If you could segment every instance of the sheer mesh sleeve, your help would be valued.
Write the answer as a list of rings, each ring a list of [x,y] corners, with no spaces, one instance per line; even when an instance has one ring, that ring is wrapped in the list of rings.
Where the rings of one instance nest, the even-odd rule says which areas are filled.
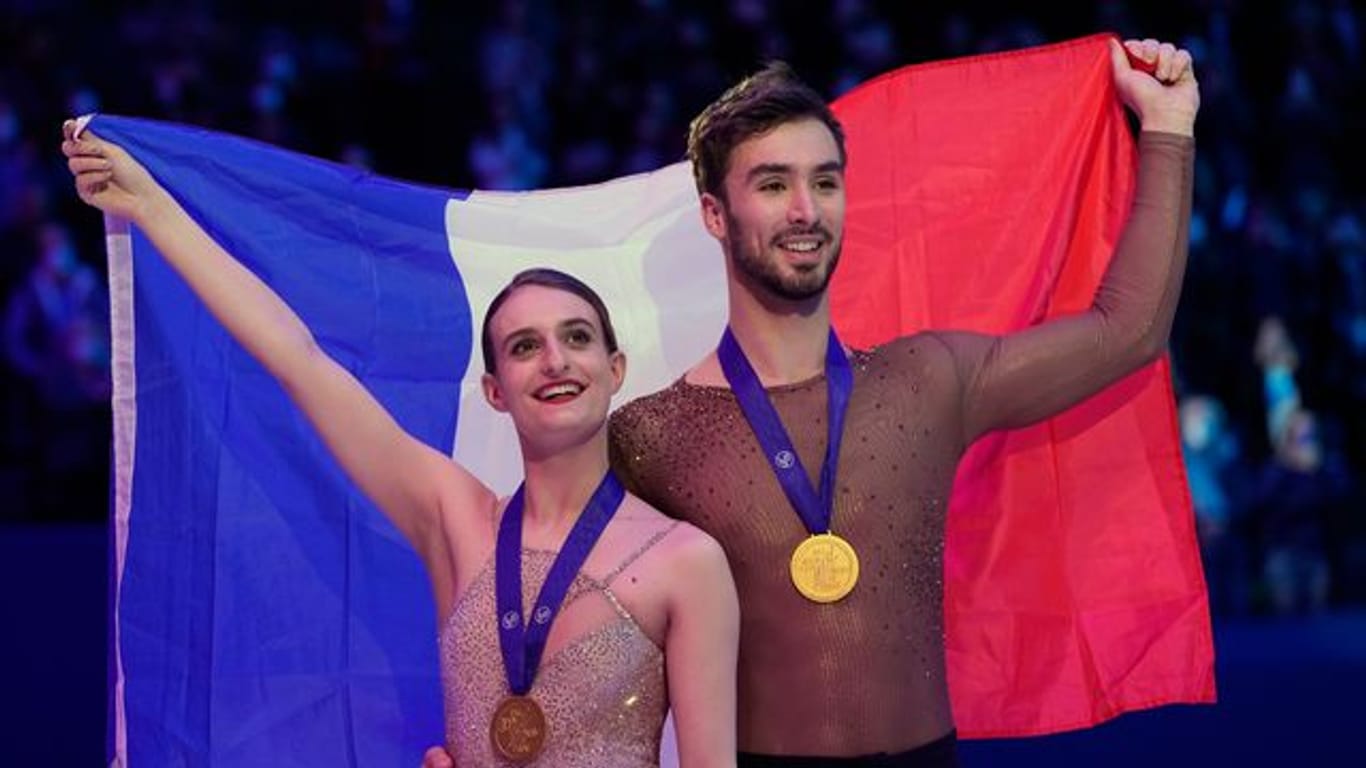
[[[998,336],[959,332],[931,332],[951,353],[963,393],[961,403],[965,445],[989,430],[1025,426],[1071,406],[1156,358],[1165,348],[1180,293],[1186,258],[1194,162],[1194,138],[1146,131],[1140,135],[1137,188],[1130,216],[1089,311],[1056,319],[1019,332]]]

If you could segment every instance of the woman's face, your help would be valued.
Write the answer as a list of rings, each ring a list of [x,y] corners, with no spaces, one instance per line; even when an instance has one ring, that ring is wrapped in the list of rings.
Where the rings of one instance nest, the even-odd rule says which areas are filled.
[[[483,376],[485,396],[495,409],[511,414],[525,451],[532,450],[535,457],[549,455],[593,437],[605,423],[612,396],[620,389],[626,367],[623,354],[607,350],[601,321],[593,307],[579,296],[561,289],[527,284],[511,293],[488,324],[494,347],[495,373]]]

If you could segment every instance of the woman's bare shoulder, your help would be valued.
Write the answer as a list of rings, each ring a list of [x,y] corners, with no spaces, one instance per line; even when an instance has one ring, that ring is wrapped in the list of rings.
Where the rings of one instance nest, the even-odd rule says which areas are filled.
[[[657,566],[670,571],[673,576],[685,577],[690,573],[715,569],[728,570],[724,549],[712,536],[693,524],[670,517],[636,496],[629,493],[619,513],[632,522],[642,540],[658,539],[650,549]]]

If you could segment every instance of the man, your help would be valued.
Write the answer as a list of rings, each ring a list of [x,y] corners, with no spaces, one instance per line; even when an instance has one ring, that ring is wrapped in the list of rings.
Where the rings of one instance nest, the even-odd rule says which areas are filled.
[[[742,612],[737,735],[741,765],[956,765],[956,740],[944,670],[942,557],[946,508],[958,460],[977,437],[993,430],[1025,426],[1063,410],[1156,358],[1165,347],[1184,270],[1198,91],[1189,54],[1153,40],[1110,44],[1117,92],[1141,121],[1139,185],[1129,220],[1091,310],[1004,336],[928,330],[869,351],[844,350],[831,331],[827,285],[839,259],[845,211],[843,132],[824,101],[781,65],[769,67],[726,92],[694,121],[688,142],[705,225],[725,252],[729,302],[728,331],[720,347],[669,388],[626,405],[612,417],[613,465],[631,489],[667,513],[697,524],[722,543],[734,573]],[[450,764],[434,749],[425,765]],[[1152,68],[1151,74],[1132,67],[1130,56]]]

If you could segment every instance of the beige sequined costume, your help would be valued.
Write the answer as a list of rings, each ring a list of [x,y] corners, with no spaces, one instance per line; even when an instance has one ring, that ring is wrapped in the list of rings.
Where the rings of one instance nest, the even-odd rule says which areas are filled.
[[[830,606],[809,603],[794,590],[788,572],[789,555],[807,533],[783,492],[729,389],[678,382],[660,393],[632,402],[614,414],[611,426],[614,468],[632,491],[666,513],[697,525],[722,543],[736,581],[741,610],[738,743],[741,751],[779,755],[856,755],[907,750],[942,736],[954,727],[947,694],[942,619],[942,557],[946,506],[958,462],[967,445],[986,431],[1027,424],[1055,413],[1134,369],[1166,341],[1184,268],[1194,148],[1192,139],[1146,132],[1141,135],[1138,185],[1132,213],[1095,301],[1102,312],[1082,315],[1005,337],[929,331],[850,356],[855,379],[839,460],[832,528],[856,547],[862,572],[853,594]],[[826,382],[822,377],[767,390],[815,486],[827,440]]]
[[[562,768],[629,768],[658,765],[661,730],[668,706],[663,651],[642,631],[611,590],[611,581],[640,555],[673,530],[671,525],[652,538],[600,580],[580,571],[570,587],[554,625],[530,693],[546,714],[549,736],[543,753],[529,765]],[[492,556],[457,602],[440,633],[440,653],[445,703],[447,748],[461,768],[512,765],[495,757],[488,732],[493,711],[509,693],[496,628],[494,560]],[[523,606],[531,606],[555,559],[555,552],[523,549]]]

